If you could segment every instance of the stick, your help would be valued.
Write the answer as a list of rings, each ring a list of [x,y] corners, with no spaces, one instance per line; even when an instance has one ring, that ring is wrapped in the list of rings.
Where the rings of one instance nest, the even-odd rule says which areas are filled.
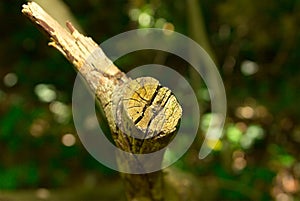
[[[116,146],[125,151],[135,154],[145,154],[155,152],[163,148],[171,141],[174,136],[182,114],[182,110],[175,97],[168,88],[161,86],[158,81],[153,78],[144,77],[132,80],[121,71],[109,60],[101,49],[91,38],[83,36],[74,28],[70,22],[67,22],[68,31],[62,27],[37,4],[30,1],[27,5],[23,5],[22,13],[26,16],[35,24],[48,34],[51,40],[49,44],[58,50],[73,64],[75,68],[83,77],[100,102],[106,117]],[[159,171],[147,174],[121,174],[125,181],[126,193],[128,200],[148,200],[159,201],[163,200],[163,195],[162,172]],[[136,168],[131,166],[137,162],[128,160],[122,156],[117,156],[118,164],[120,168]],[[163,153],[161,156],[156,158],[161,164]],[[143,139],[137,138],[137,135],[143,136]],[[141,162],[141,168],[145,168]]]

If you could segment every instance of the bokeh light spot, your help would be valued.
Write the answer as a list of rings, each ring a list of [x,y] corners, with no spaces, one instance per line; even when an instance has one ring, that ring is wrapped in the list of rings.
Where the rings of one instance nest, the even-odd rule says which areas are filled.
[[[245,149],[249,149],[252,145],[253,143],[253,139],[246,135],[243,135],[241,138],[240,143],[241,147]]]
[[[43,188],[39,188],[39,190],[38,188],[36,192],[36,196],[39,200],[40,199],[44,200],[49,199],[50,195],[50,191],[47,189]]]
[[[146,27],[150,27],[151,25],[152,20],[152,16],[151,16],[147,13],[141,13],[139,16],[138,21],[141,26]]]
[[[237,143],[239,142],[242,136],[242,134],[241,130],[236,127],[237,126],[231,125],[227,128],[227,131],[226,132],[228,140],[232,142]]]
[[[243,61],[241,65],[241,72],[246,76],[252,75],[258,72],[259,67],[258,64],[252,61],[246,60],[247,61]]]
[[[292,201],[293,199],[287,194],[283,193],[279,193],[276,197],[276,201]]]
[[[163,26],[164,33],[167,35],[171,35],[175,29],[175,27],[172,23],[166,22]]]
[[[69,106],[63,103],[58,101],[53,101],[49,106],[50,111],[54,114],[55,118],[56,121],[60,123],[67,123],[68,121],[71,117],[71,110]]]
[[[155,28],[163,28],[163,27],[166,22],[167,21],[163,18],[160,18],[156,20],[155,24]]]
[[[34,91],[35,93],[38,97],[40,101],[45,102],[50,102],[56,99],[56,93],[55,89],[53,85],[42,84],[38,84],[37,86],[36,84]]]
[[[8,87],[12,87],[16,85],[18,81],[18,78],[16,74],[14,73],[9,73],[5,75],[3,79],[4,86],[5,85]]]
[[[246,131],[248,127],[246,123],[242,122],[237,122],[235,125],[237,128],[243,132],[245,132]]]
[[[48,122],[46,120],[39,118],[35,120],[34,121],[31,125],[29,129],[30,134],[35,137],[39,137],[42,136],[45,131],[49,126]]]
[[[264,131],[260,126],[256,125],[252,125],[250,126],[249,126],[245,134],[246,135],[250,137],[252,139],[262,139],[264,136]]]
[[[264,118],[268,115],[268,112],[266,107],[262,106],[257,106],[255,109],[255,115],[256,113],[257,117]]]
[[[236,115],[239,117],[247,119],[250,119],[254,117],[254,110],[253,108],[249,106],[244,106],[246,107],[241,107],[237,108]]]
[[[247,163],[246,159],[245,158],[245,154],[244,152],[240,150],[235,150],[237,151],[234,151],[232,155],[233,161],[232,166],[233,170],[237,171],[241,171],[242,170],[246,167]]]
[[[64,135],[63,135],[62,139],[62,143],[66,146],[68,147],[72,146],[76,143],[76,139],[74,135],[69,133]]]

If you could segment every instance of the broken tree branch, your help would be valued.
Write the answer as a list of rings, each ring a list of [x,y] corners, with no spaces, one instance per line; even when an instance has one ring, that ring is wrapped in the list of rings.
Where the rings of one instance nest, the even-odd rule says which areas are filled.
[[[82,35],[74,28],[70,22],[67,22],[68,31],[62,27],[37,4],[33,2],[24,5],[22,11],[31,21],[37,25],[48,34],[51,40],[49,44],[58,50],[70,61],[85,80],[98,99],[107,119],[116,146],[124,151],[134,154],[144,154],[156,152],[167,146],[174,136],[182,114],[182,110],[175,97],[168,88],[161,86],[158,81],[153,78],[147,77],[139,78],[132,80],[116,67],[110,59],[109,60],[99,46],[90,38]],[[163,200],[162,186],[162,172],[159,171],[147,174],[121,174],[125,182],[127,196],[128,200],[148,200],[159,201]],[[140,169],[147,168],[138,158],[129,160],[125,157],[121,156],[116,156],[120,170],[125,169],[131,169],[138,161]],[[152,160],[158,160],[161,165],[163,154]],[[151,160],[146,163],[151,165]]]

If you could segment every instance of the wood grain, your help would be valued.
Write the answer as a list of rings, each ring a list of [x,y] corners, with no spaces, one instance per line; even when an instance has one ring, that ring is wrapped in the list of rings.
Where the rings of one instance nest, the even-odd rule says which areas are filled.
[[[102,50],[92,39],[81,34],[73,27],[71,23],[67,22],[68,31],[62,27],[35,2],[30,2],[23,6],[22,13],[49,35],[51,42],[48,44],[61,52],[73,65],[85,80],[98,99],[107,119],[111,132],[111,134],[117,147],[127,152],[134,154],[143,154],[156,152],[167,146],[175,135],[178,126],[182,115],[182,109],[176,98],[168,88],[161,86],[158,80],[148,77],[144,77],[133,80],[115,66]],[[132,174],[121,174],[125,182],[127,196],[128,200],[150,200],[159,201],[163,200],[163,196],[162,171],[152,173],[136,175]],[[140,168],[144,168],[142,162],[130,160],[121,156],[117,156],[120,168],[131,168],[137,162],[141,164]],[[161,164],[163,153],[154,159]]]

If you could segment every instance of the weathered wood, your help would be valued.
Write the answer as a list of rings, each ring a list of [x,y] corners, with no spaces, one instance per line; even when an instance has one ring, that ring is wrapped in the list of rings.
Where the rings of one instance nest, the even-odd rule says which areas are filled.
[[[74,66],[86,81],[91,89],[95,94],[103,109],[109,125],[113,139],[118,147],[127,152],[134,154],[146,154],[158,151],[165,147],[173,138],[180,119],[182,114],[182,110],[175,97],[168,88],[161,86],[158,81],[153,78],[144,77],[132,80],[117,68],[106,56],[99,46],[90,38],[82,35],[71,24],[67,22],[69,32],[60,26],[57,22],[35,3],[31,2],[23,6],[22,12],[50,36],[51,40],[49,44],[59,50]],[[150,200],[159,201],[163,200],[163,193],[162,172],[159,171],[147,174],[121,174],[125,182],[126,191],[128,200]],[[135,161],[140,159],[136,158],[130,160],[122,155],[117,156],[118,163],[120,170],[136,168],[136,163],[140,164],[139,168],[149,168],[149,163],[151,166],[151,160],[161,163],[163,156],[163,152],[143,165],[144,161]]]
[[[131,139],[129,143],[132,147],[124,147],[124,150],[129,151],[132,153],[150,153],[159,150],[167,145],[170,141],[170,137],[175,131],[182,113],[182,110],[175,97],[168,88],[162,87],[156,79],[148,77],[142,77],[128,82],[122,85],[114,94],[112,98],[114,118],[117,124],[114,133],[119,133],[120,136],[125,135]],[[130,150],[126,150],[126,148],[130,148]]]
[[[120,92],[115,94],[113,111],[115,114],[118,129],[116,130],[118,139],[115,140],[118,146],[125,150],[135,154],[142,154],[155,152],[167,146],[174,136],[182,111],[176,99],[169,89],[161,86],[157,80],[149,77],[143,77],[129,82],[120,88]],[[121,174],[125,182],[126,193],[129,200],[159,201],[163,200],[163,175],[162,170],[147,174]],[[134,157],[131,161],[121,155],[118,158],[120,168],[130,169],[134,169],[138,161]],[[163,158],[163,152],[154,157],[146,159],[155,160],[156,164],[161,162]],[[148,162],[140,163],[141,172],[152,166]],[[121,143],[128,142],[125,144]]]

